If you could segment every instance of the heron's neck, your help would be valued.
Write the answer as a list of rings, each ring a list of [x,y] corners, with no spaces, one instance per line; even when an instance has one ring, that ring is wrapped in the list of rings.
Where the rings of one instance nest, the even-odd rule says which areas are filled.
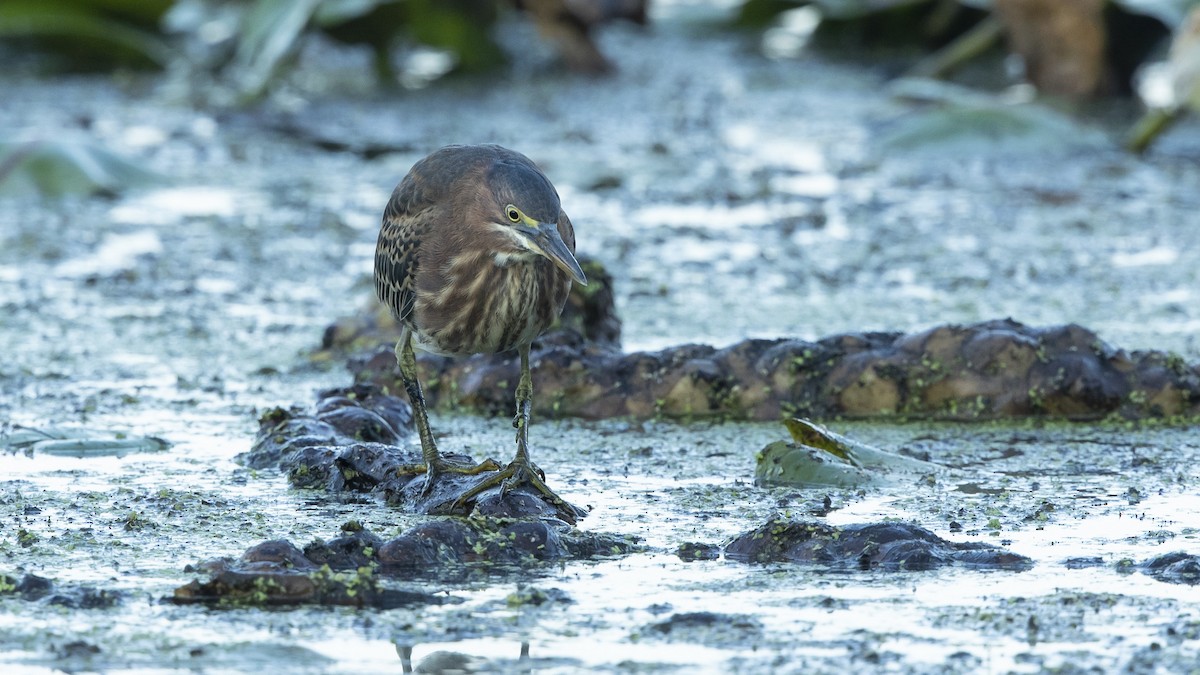
[[[528,250],[523,249],[515,250],[499,251],[493,254],[493,259],[497,267],[506,268],[519,263],[526,263],[531,262],[538,257],[537,254]]]

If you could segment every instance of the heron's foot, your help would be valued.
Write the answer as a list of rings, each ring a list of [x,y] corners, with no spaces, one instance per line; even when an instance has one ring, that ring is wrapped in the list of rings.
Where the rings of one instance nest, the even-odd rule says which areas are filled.
[[[423,463],[398,466],[395,471],[397,475],[413,475],[425,473],[425,480],[420,493],[421,497],[425,498],[430,496],[433,488],[442,474],[449,473],[468,475],[477,475],[481,473],[499,471],[502,467],[494,460],[489,458],[477,464],[450,462],[440,457],[427,465]]]
[[[485,478],[461,495],[454,504],[455,510],[469,511],[469,503],[487,490],[500,487],[502,496],[518,486],[527,486],[537,493],[547,502],[555,507],[558,516],[567,523],[574,525],[579,517],[585,516],[586,512],[566,502],[547,486],[544,480],[544,472],[527,460],[515,460],[496,473]]]

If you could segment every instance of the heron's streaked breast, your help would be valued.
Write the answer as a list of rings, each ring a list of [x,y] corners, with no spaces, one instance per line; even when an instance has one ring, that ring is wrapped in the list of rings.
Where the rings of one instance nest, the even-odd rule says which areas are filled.
[[[462,252],[453,257],[447,267],[441,288],[418,291],[412,321],[418,344],[428,351],[448,355],[501,352],[531,341],[551,324],[560,312],[569,289],[570,280],[549,262],[539,258],[520,260],[515,255],[500,261],[478,256],[476,252]]]

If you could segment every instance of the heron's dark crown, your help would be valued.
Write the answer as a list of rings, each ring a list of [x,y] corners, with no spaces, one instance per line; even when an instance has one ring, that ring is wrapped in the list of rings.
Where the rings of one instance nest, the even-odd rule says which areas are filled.
[[[525,163],[506,158],[498,158],[486,172],[487,181],[501,207],[510,204],[515,205],[530,217],[542,222],[557,223],[561,207],[560,199],[555,189],[546,176],[535,168]]]

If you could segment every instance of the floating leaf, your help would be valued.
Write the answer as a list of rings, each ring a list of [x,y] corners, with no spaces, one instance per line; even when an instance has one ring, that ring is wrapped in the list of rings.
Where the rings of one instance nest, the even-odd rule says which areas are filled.
[[[54,141],[0,142],[0,194],[7,195],[39,194],[45,197],[54,198],[70,194],[116,193],[126,189],[153,184],[163,180],[161,176],[138,166],[100,147],[86,142]]]
[[[896,82],[891,89],[895,94],[905,98],[937,101],[936,105],[918,109],[892,122],[881,135],[881,143],[886,149],[914,152],[929,152],[953,156],[968,154],[983,156],[1006,156],[1103,148],[1110,144],[1104,134],[1048,107],[1035,103],[1008,103],[994,97],[931,81],[905,80]]]
[[[171,444],[163,439],[151,436],[132,436],[123,432],[95,429],[39,429],[28,427],[16,427],[13,431],[0,439],[5,450],[37,454],[82,458],[120,456],[134,453],[157,452],[167,450]]]
[[[877,478],[861,468],[850,465],[819,449],[793,443],[778,441],[768,445],[758,454],[754,482],[760,486],[782,485],[803,486],[855,487],[876,482]]]
[[[944,469],[939,465],[884,451],[835,433],[806,419],[794,418],[784,421],[794,442],[773,442],[758,454],[755,478],[755,485],[777,485],[854,487],[882,482],[904,476],[935,474]]]

